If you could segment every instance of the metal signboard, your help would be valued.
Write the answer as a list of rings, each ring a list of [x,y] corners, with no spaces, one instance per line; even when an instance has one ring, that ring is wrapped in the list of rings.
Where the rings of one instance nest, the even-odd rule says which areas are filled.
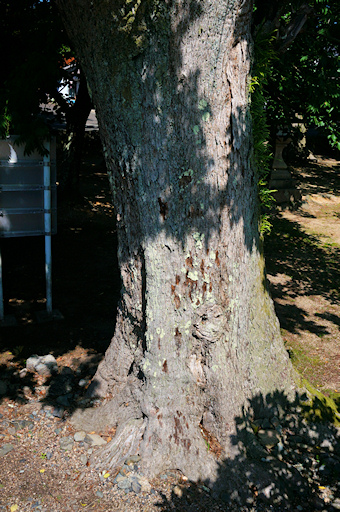
[[[45,235],[45,261],[46,283],[47,313],[52,314],[51,263],[51,235],[55,233],[57,228],[56,219],[56,142],[54,138],[44,144],[49,155],[43,156],[36,152],[25,156],[24,145],[16,145],[17,136],[12,136],[6,139],[0,140],[0,237],[11,237]],[[0,321],[4,319],[3,308],[1,254],[0,257]]]

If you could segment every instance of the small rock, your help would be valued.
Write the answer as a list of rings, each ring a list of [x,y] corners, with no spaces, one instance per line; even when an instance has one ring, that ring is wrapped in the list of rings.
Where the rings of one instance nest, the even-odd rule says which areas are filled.
[[[46,456],[47,460],[50,460],[52,458],[53,452],[49,451],[46,451]]]
[[[63,437],[59,440],[60,448],[63,450],[72,450],[74,442],[73,438],[71,437]]]
[[[81,464],[86,465],[88,460],[86,455],[85,454],[81,454],[80,456],[80,460]]]
[[[41,357],[37,355],[33,355],[27,359],[26,364],[26,369],[29,371],[35,371],[35,367],[40,363]]]
[[[321,448],[327,449],[332,452],[334,451],[334,447],[332,443],[327,439],[324,439],[320,445]]]
[[[336,510],[340,510],[340,498],[335,498],[335,499],[332,503],[332,505]]]
[[[141,459],[142,458],[138,455],[134,455],[130,456],[127,460],[126,458],[125,464],[128,465],[133,465],[135,463],[140,461]]]
[[[17,421],[13,421],[12,424],[16,431],[23,429],[28,426],[32,425],[32,423],[27,420],[15,420]]]
[[[23,388],[23,392],[26,397],[31,395],[32,391],[30,387],[28,386],[24,386]]]
[[[142,487],[138,481],[137,479],[132,479],[131,487],[133,491],[137,494],[141,493]]]
[[[96,491],[96,496],[100,498],[103,498],[104,495],[103,492],[99,491]]]
[[[42,376],[49,377],[52,375],[51,369],[46,365],[40,362],[35,366],[35,371],[40,375]]]
[[[74,434],[74,441],[79,442],[81,442],[85,440],[86,434],[84,431],[79,431]]]
[[[131,488],[131,480],[130,482],[129,478],[124,478],[117,483],[119,489],[123,489],[126,490]]]
[[[116,478],[115,477],[114,483],[118,483],[117,484],[121,481],[125,480],[126,478],[126,476],[123,476],[123,475],[119,473]]]
[[[141,491],[144,492],[148,493],[152,492],[151,489],[151,485],[146,477],[142,476],[139,476],[138,479],[138,481],[141,486]]]
[[[64,414],[64,408],[62,407],[54,407],[52,411],[52,415],[55,417],[62,418]]]
[[[173,489],[174,494],[180,498],[183,496],[183,491],[180,487],[176,485]]]
[[[280,440],[280,436],[276,430],[269,430],[263,431],[265,430],[260,430],[257,435],[258,435],[259,440],[262,445],[269,448],[274,446],[278,444]]]
[[[0,395],[5,395],[7,392],[8,387],[5,381],[0,380]]]
[[[269,500],[275,489],[275,487],[274,483],[271,483],[271,484],[261,490],[261,493]]]
[[[81,379],[78,383],[79,387],[85,387],[88,383],[89,382],[85,379]]]
[[[12,450],[14,449],[14,447],[13,445],[9,443],[5,443],[0,449],[0,457],[4,456]]]
[[[92,447],[95,446],[101,446],[106,444],[106,442],[102,437],[97,434],[87,434],[84,440],[87,443]]]

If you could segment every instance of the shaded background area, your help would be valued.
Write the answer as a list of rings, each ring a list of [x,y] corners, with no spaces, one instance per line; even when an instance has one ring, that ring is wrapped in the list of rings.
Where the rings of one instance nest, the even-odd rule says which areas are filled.
[[[1,378],[5,377],[5,371],[12,373],[25,366],[25,360],[33,354],[42,355],[52,353],[56,358],[63,357],[61,363],[76,367],[88,360],[97,363],[109,344],[114,331],[116,309],[120,290],[120,283],[116,255],[117,246],[114,213],[105,165],[101,153],[99,137],[88,133],[80,180],[80,195],[74,201],[58,203],[58,233],[52,237],[52,248],[53,308],[61,313],[63,319],[44,322],[37,321],[36,313],[45,310],[44,237],[24,237],[0,240],[2,257],[4,302],[5,315],[9,315],[17,321],[15,326],[0,326],[0,368]]]

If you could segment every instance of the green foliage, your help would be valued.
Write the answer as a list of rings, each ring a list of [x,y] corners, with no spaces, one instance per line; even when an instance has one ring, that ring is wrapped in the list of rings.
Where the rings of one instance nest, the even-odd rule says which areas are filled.
[[[41,111],[41,104],[46,104],[54,94],[62,77],[62,56],[68,49],[65,43],[66,37],[63,31],[61,21],[54,2],[46,0],[16,0],[16,2],[0,2],[0,46],[6,49],[6,56],[2,63],[2,77],[0,83],[0,137],[4,138],[11,133],[20,134],[19,143],[25,143],[25,151],[28,153],[37,150],[44,155],[43,141],[49,133],[49,128]]]
[[[250,86],[251,98],[251,111],[253,130],[254,160],[258,175],[258,190],[261,208],[260,223],[259,229],[262,236],[269,233],[271,229],[271,224],[268,216],[264,211],[273,205],[274,200],[271,194],[273,192],[268,187],[268,179],[270,171],[270,164],[272,156],[268,145],[270,134],[265,111],[266,98],[265,91],[265,87],[267,83],[272,63],[276,58],[274,47],[274,37],[266,35],[259,27],[254,42],[254,59],[253,73]]]
[[[305,125],[318,127],[322,133],[326,135],[330,144],[340,150],[340,126],[339,122],[340,100],[340,28],[338,23],[340,15],[340,4],[336,2],[328,2],[324,0],[311,0],[307,3],[314,9],[294,41],[285,52],[281,53],[270,70],[266,87],[266,106],[267,118],[270,125],[280,128],[289,126],[301,119]],[[290,2],[285,5],[286,12],[281,15],[279,22],[281,32],[290,23],[299,5],[298,2]]]

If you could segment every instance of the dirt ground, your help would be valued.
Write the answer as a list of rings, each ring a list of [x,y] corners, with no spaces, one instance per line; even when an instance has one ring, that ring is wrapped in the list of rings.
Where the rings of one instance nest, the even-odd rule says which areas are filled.
[[[293,210],[285,209],[273,217],[273,228],[271,234],[265,241],[265,249],[268,279],[280,322],[284,341],[294,363],[300,372],[319,389],[327,394],[340,393],[340,197],[340,161],[319,156],[317,160],[302,167],[295,167],[293,171],[295,180],[302,195],[302,203],[298,209]]]
[[[132,496],[114,489],[111,476],[107,480],[80,462],[87,453],[84,447],[75,442],[71,451],[60,450],[60,440],[75,435],[67,415],[62,419],[54,415],[53,405],[46,400],[44,382],[38,375],[28,375],[23,379],[21,373],[30,355],[54,354],[60,368],[70,368],[77,379],[90,380],[113,335],[120,284],[117,268],[115,222],[106,173],[101,156],[90,152],[82,167],[80,200],[58,205],[58,234],[53,237],[53,306],[63,317],[47,322],[39,322],[39,313],[45,309],[44,271],[44,240],[39,237],[0,240],[3,266],[3,283],[6,320],[16,324],[0,327],[0,379],[10,384],[0,400],[0,448],[11,443],[15,448],[0,459],[0,511],[40,510],[47,512],[89,510],[101,511],[120,510],[125,511],[168,510],[217,511],[230,509],[210,499],[207,488],[202,487],[190,488],[185,503],[180,499],[187,485],[180,475],[169,474],[151,483],[152,492]],[[273,230],[265,243],[268,277],[287,349],[299,371],[318,388],[331,394],[340,390],[339,362],[340,358],[340,266],[340,162],[319,157],[317,162],[293,170],[303,196],[303,203],[297,211],[284,210],[273,217]],[[333,492],[330,487],[320,486],[323,492]],[[255,510],[280,510],[269,506]],[[107,440],[109,433],[98,432]]]

